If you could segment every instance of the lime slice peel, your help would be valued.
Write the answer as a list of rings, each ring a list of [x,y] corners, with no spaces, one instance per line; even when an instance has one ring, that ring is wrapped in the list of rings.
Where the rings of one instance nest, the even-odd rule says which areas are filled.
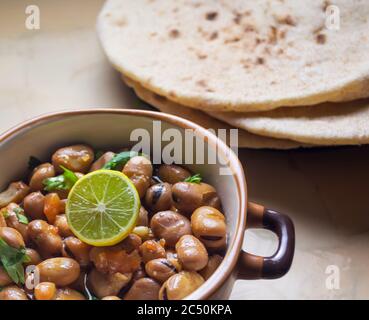
[[[74,234],[81,240],[86,243],[96,246],[108,246],[113,245],[121,241],[132,231],[136,224],[138,217],[140,205],[140,199],[136,189],[128,177],[119,171],[107,170],[98,170],[84,176],[74,185],[69,194],[66,209],[66,214],[69,226]]]

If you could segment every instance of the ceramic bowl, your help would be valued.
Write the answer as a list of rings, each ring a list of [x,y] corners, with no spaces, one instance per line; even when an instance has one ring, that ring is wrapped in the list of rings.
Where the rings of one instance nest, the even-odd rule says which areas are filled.
[[[228,247],[222,263],[213,275],[198,289],[186,298],[189,299],[224,299],[228,298],[236,279],[265,279],[282,277],[289,269],[293,259],[295,238],[293,223],[287,216],[265,208],[260,205],[248,202],[247,187],[243,169],[236,155],[222,141],[205,129],[191,122],[175,116],[157,112],[127,109],[85,109],[44,115],[23,123],[0,136],[0,167],[2,171],[0,178],[0,187],[4,189],[10,182],[25,177],[29,156],[47,160],[56,148],[76,143],[86,143],[97,149],[120,148],[137,144],[137,135],[131,133],[136,129],[142,129],[150,135],[151,142],[158,142],[157,127],[160,126],[160,131],[163,135],[162,148],[171,143],[167,129],[174,129],[183,136],[188,129],[193,130],[198,138],[205,142],[202,149],[184,147],[184,141],[176,142],[181,144],[182,153],[180,157],[184,158],[186,154],[195,155],[217,153],[219,159],[212,164],[185,164],[190,170],[201,174],[204,180],[215,187],[220,195],[228,228]],[[245,228],[266,228],[276,233],[279,239],[279,247],[272,257],[262,257],[243,252],[242,247]],[[225,168],[228,174],[220,174]]]

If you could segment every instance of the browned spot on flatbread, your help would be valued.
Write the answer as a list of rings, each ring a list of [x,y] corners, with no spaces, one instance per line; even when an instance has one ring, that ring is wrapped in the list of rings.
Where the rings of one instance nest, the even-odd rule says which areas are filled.
[[[237,13],[233,19],[233,21],[234,23],[239,25],[240,24],[242,19],[242,15],[238,13]]]
[[[241,39],[241,37],[237,36],[230,38],[224,40],[225,45],[226,44],[231,43],[235,43],[240,41]]]
[[[180,33],[178,29],[173,29],[169,31],[169,36],[174,39],[179,37],[180,35]]]
[[[201,53],[202,52],[197,52],[196,54],[198,58],[198,59],[203,60],[207,58],[208,57],[207,54]]]
[[[201,79],[201,80],[196,81],[196,85],[201,87],[205,87],[203,88],[207,87],[207,82],[205,80]]]
[[[327,7],[331,5],[331,2],[329,1],[324,1],[322,8],[323,12],[325,12],[327,8]]]
[[[276,19],[279,24],[283,24],[291,26],[296,26],[296,22],[291,15],[286,15],[284,16],[276,17]]]
[[[278,32],[278,38],[280,39],[284,39],[286,37],[287,31],[288,30],[283,30],[285,29],[281,30]]]
[[[218,12],[214,11],[210,11],[212,12],[207,12],[205,16],[206,18],[206,20],[212,21],[216,19],[217,19],[218,15]]]
[[[312,34],[317,34],[321,32],[324,28],[324,25],[320,25],[320,26],[316,28],[312,31],[314,33]]]
[[[255,27],[253,25],[249,24],[247,24],[244,29],[245,32],[253,32],[255,31]]]
[[[256,46],[264,42],[265,42],[265,40],[258,37],[255,39],[255,44]]]
[[[322,34],[318,34],[316,37],[316,42],[319,44],[325,44],[326,42],[326,35]]]
[[[196,81],[196,85],[204,89],[206,90],[204,91],[210,92],[214,92],[214,90],[210,88],[209,89],[208,83],[203,79],[199,79],[201,80]]]
[[[211,33],[209,37],[210,42],[211,41],[216,39],[217,37],[218,39],[218,33],[219,32],[215,31]]]
[[[248,59],[241,59],[240,62],[242,64],[243,68],[248,69],[252,66],[252,62],[251,59],[247,58]]]
[[[168,93],[169,97],[176,98],[177,97],[174,91],[170,90]]]
[[[270,26],[268,38],[268,42],[271,44],[275,44],[277,41],[277,28],[274,26]]]
[[[265,63],[265,59],[261,57],[257,57],[256,62],[257,65],[263,65]]]

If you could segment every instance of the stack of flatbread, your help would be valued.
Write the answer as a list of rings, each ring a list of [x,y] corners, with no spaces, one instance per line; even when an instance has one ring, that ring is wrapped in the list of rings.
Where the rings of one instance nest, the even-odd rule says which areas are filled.
[[[292,0],[133,0],[107,0],[98,18],[98,33],[104,49],[111,63],[120,71],[125,82],[134,89],[138,96],[161,111],[181,116],[208,128],[239,128],[239,143],[240,147],[285,149],[308,146],[357,145],[369,143],[369,100],[364,98],[369,97],[369,6],[367,0],[298,1]]]

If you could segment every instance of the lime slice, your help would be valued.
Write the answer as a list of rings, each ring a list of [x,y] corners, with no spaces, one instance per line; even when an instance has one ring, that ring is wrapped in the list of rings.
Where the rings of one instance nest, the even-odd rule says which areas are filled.
[[[107,246],[116,244],[125,238],[132,230],[135,226],[138,217],[140,205],[140,198],[134,186],[128,177],[121,172],[109,170],[97,170],[84,176],[77,181],[69,193],[66,209],[66,213],[69,225],[72,231],[78,238],[84,242],[94,246]]]

